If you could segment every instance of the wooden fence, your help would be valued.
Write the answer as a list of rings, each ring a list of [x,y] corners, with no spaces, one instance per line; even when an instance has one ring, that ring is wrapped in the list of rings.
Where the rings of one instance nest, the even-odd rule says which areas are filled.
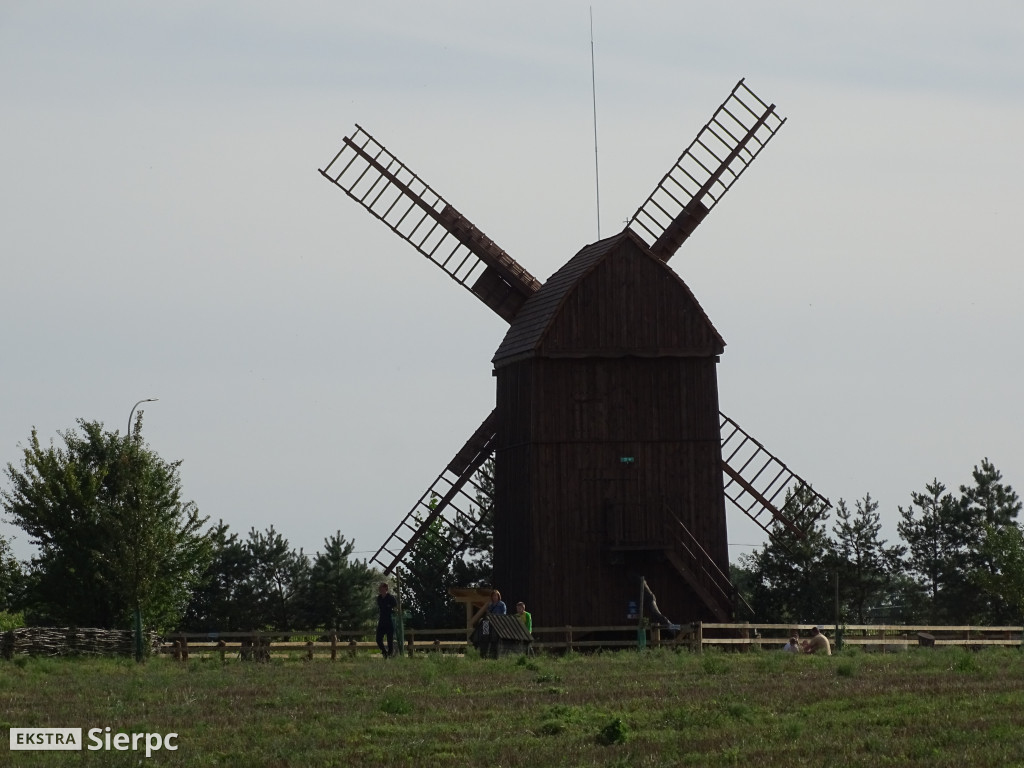
[[[556,652],[647,647],[685,648],[698,653],[707,647],[738,651],[781,649],[794,629],[799,631],[802,638],[808,637],[812,625],[786,624],[698,623],[683,626],[676,633],[656,628],[639,629],[636,625],[587,627],[534,627],[534,650]],[[376,643],[366,631],[334,631],[328,635],[293,632],[174,633],[165,638],[158,651],[184,660],[192,656],[265,660],[273,656],[328,657],[334,661],[341,655],[356,656],[360,651],[377,653]],[[1024,626],[843,625],[824,628],[834,647],[859,646],[865,651],[900,652],[912,647],[953,645],[972,648],[991,646],[1021,646],[1024,639]],[[403,638],[406,655],[424,652],[462,653],[470,646],[466,629],[407,629]]]
[[[891,652],[904,651],[913,646],[937,646],[952,645],[973,648],[989,646],[1021,646],[1024,639],[1024,626],[920,625],[826,625],[823,630],[834,647],[857,646],[866,651]],[[680,639],[696,651],[710,645],[728,648],[751,649],[754,645],[763,650],[781,648],[794,630],[800,633],[801,638],[807,638],[813,625],[791,624],[750,624],[696,623],[685,628],[685,636]]]

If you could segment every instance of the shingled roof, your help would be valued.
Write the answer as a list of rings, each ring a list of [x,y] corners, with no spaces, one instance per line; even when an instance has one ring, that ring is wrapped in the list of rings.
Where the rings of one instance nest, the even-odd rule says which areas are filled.
[[[656,258],[636,235],[628,229],[616,235],[586,246],[548,279],[525,303],[518,313],[492,359],[492,363],[498,367],[535,355],[543,344],[545,337],[567,299],[576,287],[607,258],[623,247],[648,255],[652,261],[663,267],[667,276],[682,289],[708,330],[709,343],[720,353],[725,343],[687,286],[672,269]]]

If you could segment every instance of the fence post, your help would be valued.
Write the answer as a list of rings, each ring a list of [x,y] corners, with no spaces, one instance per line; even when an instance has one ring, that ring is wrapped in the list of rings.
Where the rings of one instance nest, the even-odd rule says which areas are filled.
[[[307,660],[312,662],[314,653],[314,644],[311,640],[306,642],[307,654]]]
[[[692,636],[692,650],[699,654],[702,653],[703,647],[703,635],[702,622],[699,621],[692,624],[693,629]]]
[[[182,661],[186,662],[188,661],[189,653],[187,637],[183,637],[181,643],[182,641]]]
[[[357,649],[357,642],[353,637],[348,643],[349,649],[349,653],[350,657],[355,658]]]
[[[331,660],[335,661],[337,657],[337,633],[336,631],[332,633],[331,640]]]
[[[226,643],[222,638],[218,643],[219,657],[222,664],[225,662],[225,655]]]

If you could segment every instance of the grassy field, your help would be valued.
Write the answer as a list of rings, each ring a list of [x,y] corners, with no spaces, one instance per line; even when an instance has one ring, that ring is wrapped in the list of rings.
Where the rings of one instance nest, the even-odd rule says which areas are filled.
[[[159,751],[147,760],[143,751],[11,752],[0,746],[0,763],[21,766],[133,765],[246,766],[487,766],[843,766],[1024,766],[1024,654],[1016,650],[913,649],[906,653],[883,655],[847,651],[832,657],[800,657],[773,651],[746,653],[646,651],[492,660],[439,656],[385,661],[369,655],[332,662],[277,659],[265,664],[196,659],[183,664],[162,657],[141,665],[119,660],[17,658],[0,662],[0,714],[5,728],[33,726],[103,728],[126,732],[178,732],[177,751]]]

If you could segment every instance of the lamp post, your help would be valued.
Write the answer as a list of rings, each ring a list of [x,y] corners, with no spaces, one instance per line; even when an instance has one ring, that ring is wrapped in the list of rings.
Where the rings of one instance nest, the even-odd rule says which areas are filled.
[[[149,402],[153,402],[158,401],[158,398],[146,398],[135,403],[132,408],[130,414],[129,419],[128,430],[127,434],[130,439],[131,433],[131,429],[132,419],[135,411],[138,406],[143,403]]]
[[[143,648],[141,608],[139,603],[136,584],[135,588],[134,625],[134,654],[136,662],[141,662],[143,658]],[[139,401],[134,404],[130,412],[127,436],[129,443],[131,439],[132,420],[136,409],[140,404],[148,402],[155,402],[159,398],[147,398]]]

